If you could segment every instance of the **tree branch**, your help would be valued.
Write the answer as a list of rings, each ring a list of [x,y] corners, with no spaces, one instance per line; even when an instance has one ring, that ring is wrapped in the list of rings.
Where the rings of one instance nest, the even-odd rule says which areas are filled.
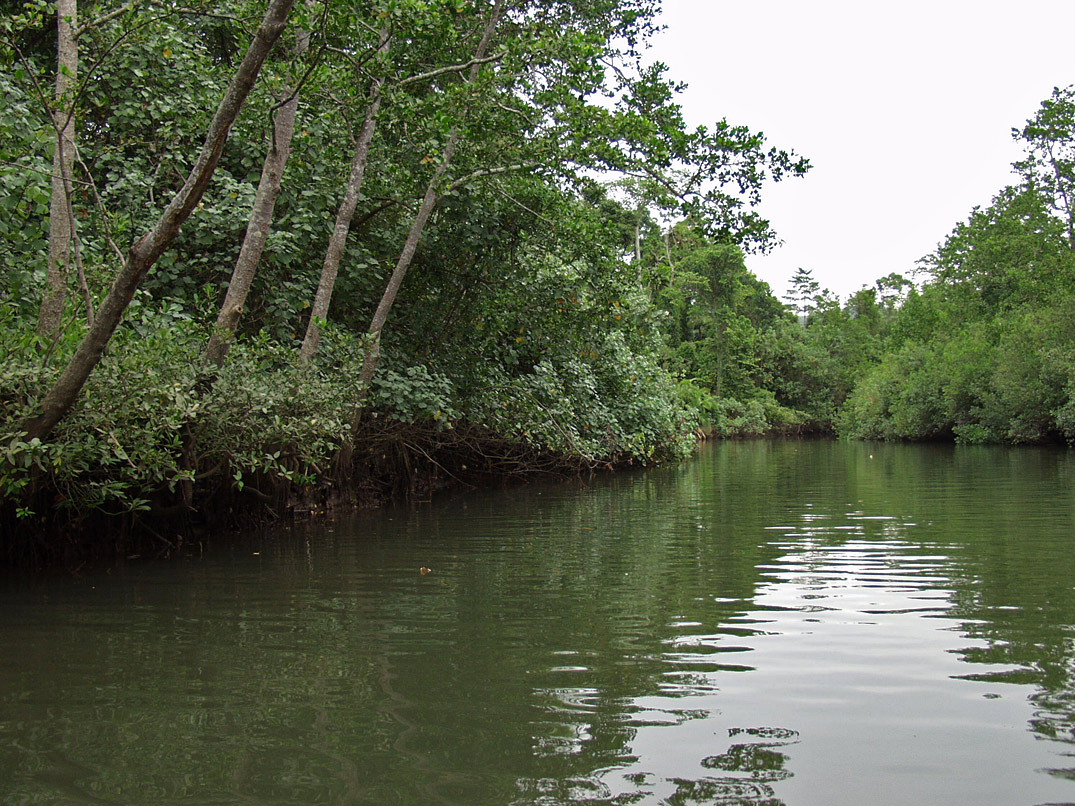
[[[74,35],[76,39],[88,30],[92,28],[101,26],[130,11],[135,7],[141,4],[144,0],[131,0],[116,9],[101,16],[95,19],[84,23],[74,30]]]
[[[476,171],[455,180],[446,188],[445,193],[450,192],[476,179],[539,167],[543,164],[539,162],[527,162]]]
[[[494,186],[494,191],[522,209],[523,210],[541,220],[551,225],[555,228],[557,226],[556,222],[532,209],[501,189]]]
[[[106,240],[118,257],[121,268],[126,264],[125,256],[112,237],[108,222],[107,211],[101,199],[88,167],[82,159],[76,147],[75,154],[75,159],[87,176],[89,181],[75,180],[70,181],[80,181],[90,187],[93,193],[95,204],[101,217]]]
[[[417,82],[428,80],[449,73],[461,72],[472,67],[498,61],[506,55],[508,51],[504,50],[496,54],[481,58],[474,58],[465,63],[443,67],[407,78],[400,81],[394,86],[401,88]]]

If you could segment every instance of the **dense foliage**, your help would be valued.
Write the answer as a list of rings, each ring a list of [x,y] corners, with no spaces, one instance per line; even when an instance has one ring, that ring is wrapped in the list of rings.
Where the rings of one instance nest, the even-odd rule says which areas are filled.
[[[895,273],[839,302],[801,268],[782,301],[745,266],[749,255],[773,246],[775,233],[755,209],[765,183],[806,172],[806,161],[766,145],[761,135],[724,121],[690,130],[663,66],[646,64],[643,49],[657,22],[658,0],[381,0],[364,4],[244,0],[191,4],[0,2],[0,262],[0,526],[9,534],[38,535],[92,513],[150,529],[149,516],[319,505],[342,490],[433,489],[447,480],[674,460],[685,455],[698,435],[841,433],[853,437],[1032,442],[1075,438],[1075,186],[1075,94],[1059,89],[1016,136],[1027,146],[1018,182],[962,223],[922,265],[928,278],[917,287]]]
[[[179,7],[150,2],[74,4],[1,4],[0,85],[6,101],[0,113],[0,438],[3,529],[27,534],[97,512],[150,528],[150,516],[232,508],[241,497],[270,506],[320,505],[332,490],[438,483],[471,475],[663,461],[684,456],[695,439],[698,409],[725,404],[680,374],[716,377],[716,395],[749,388],[757,371],[735,356],[740,332],[717,309],[763,288],[743,270],[740,249],[766,249],[775,236],[753,209],[765,182],[804,173],[808,165],[740,125],[687,128],[663,68],[642,59],[659,8],[652,0],[383,0],[365,4],[243,0]],[[691,220],[683,272],[674,277],[637,253],[655,217]],[[770,299],[746,317],[759,327],[782,319],[782,307]],[[727,290],[698,291],[727,268]]]
[[[1012,132],[1027,154],[1015,167],[1020,181],[998,193],[989,206],[977,209],[916,267],[917,285],[897,273],[881,278],[840,303],[800,267],[780,307],[766,286],[745,270],[742,253],[732,245],[711,243],[685,223],[664,232],[652,224],[639,254],[648,271],[654,300],[665,313],[665,363],[679,379],[681,395],[718,435],[825,431],[855,438],[1017,443],[1075,442],[1075,167],[1075,88],[1057,89],[1025,126]]]
[[[961,442],[1036,443],[1054,441],[1075,442],[1075,214],[1070,205],[1075,177],[1075,89],[1057,89],[1015,137],[1024,144],[1027,158],[1015,164],[1021,181],[1000,191],[986,208],[976,208],[921,265],[929,279],[907,296],[895,319],[880,362],[861,378],[840,417],[842,431],[850,436],[895,439],[954,439]]]

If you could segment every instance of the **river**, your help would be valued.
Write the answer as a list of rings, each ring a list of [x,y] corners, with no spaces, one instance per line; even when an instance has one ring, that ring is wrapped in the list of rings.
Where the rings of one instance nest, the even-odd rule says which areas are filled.
[[[552,804],[1023,805],[1075,803],[1075,455],[1065,450],[774,441],[710,444],[684,465],[573,482],[467,494],[215,543],[171,561],[132,560],[107,568],[5,578],[0,585],[0,804]]]

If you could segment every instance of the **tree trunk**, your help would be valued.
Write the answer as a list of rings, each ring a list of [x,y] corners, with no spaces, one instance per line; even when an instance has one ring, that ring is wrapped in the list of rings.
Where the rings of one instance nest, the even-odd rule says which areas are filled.
[[[1072,206],[1072,202],[1067,191],[1063,174],[1054,152],[1052,145],[1050,143],[1048,150],[1051,166],[1053,170],[1056,186],[1062,202],[1062,206],[1066,224],[1069,250],[1075,251],[1075,211]]]
[[[441,156],[441,161],[429,183],[418,213],[409,232],[402,251],[373,317],[368,331],[372,341],[366,352],[358,381],[360,392],[360,404],[363,400],[379,361],[380,349],[380,335],[392,306],[412,261],[425,226],[437,201],[437,186],[447,169],[450,159],[459,139],[459,125],[453,127]]]
[[[186,181],[167,206],[155,226],[130,247],[125,262],[103,302],[95,320],[62,373],[40,404],[40,414],[27,419],[22,426],[28,439],[45,437],[72,407],[90,374],[99,361],[141,280],[175,237],[181,226],[200,200],[214,172],[228,137],[229,131],[254,83],[266,58],[283,30],[294,0],[272,0],[253,40],[222,99],[210,124],[205,142]]]
[[[641,241],[640,234],[643,212],[642,207],[638,209],[634,230],[634,257],[636,265],[638,269],[639,277],[641,277]]]
[[[359,391],[358,404],[359,416],[380,356],[380,335],[392,306],[411,263],[423,231],[438,198],[437,189],[447,169],[460,137],[460,126],[457,122],[453,127],[441,155],[441,160],[429,182],[418,213],[413,223],[400,256],[373,317],[368,333],[373,338],[366,352],[358,381]],[[473,59],[477,63],[486,56],[503,4],[503,0],[496,0]],[[481,64],[475,63],[470,69],[468,83],[473,84],[477,77]]]
[[[370,100],[352,160],[349,177],[345,192],[340,204],[324,260],[318,288],[312,305],[309,322],[299,354],[300,362],[307,363],[312,360],[319,344],[320,330],[318,322],[326,320],[351,223],[360,195],[372,140],[375,131],[384,81],[384,77],[377,77],[370,88]],[[387,52],[389,41],[388,31],[382,31],[379,53]]]
[[[270,231],[276,202],[281,188],[283,174],[289,155],[297,115],[298,97],[297,90],[291,98],[276,110],[269,148],[267,152],[240,253],[230,279],[228,289],[205,352],[205,360],[219,367],[223,365],[234,336],[248,294]],[[297,38],[296,56],[303,56],[309,37],[300,32]],[[282,96],[286,98],[292,94],[286,90]]]
[[[77,27],[77,0],[58,0],[57,7],[58,44],[57,49],[56,97],[57,105],[52,115],[56,135],[51,182],[51,195],[49,213],[49,237],[46,285],[40,308],[37,330],[38,335],[51,340],[59,334],[66,297],[68,272],[73,234],[71,223],[70,204],[71,179],[75,153],[74,130],[74,92],[77,81],[78,47],[75,31]]]

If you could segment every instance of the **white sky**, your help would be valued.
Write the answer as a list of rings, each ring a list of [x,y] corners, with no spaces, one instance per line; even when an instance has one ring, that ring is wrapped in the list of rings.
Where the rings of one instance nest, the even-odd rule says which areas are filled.
[[[901,0],[663,0],[665,30],[647,55],[668,65],[670,78],[690,84],[680,99],[689,124],[710,124],[722,118],[764,132],[769,144],[807,156],[814,166],[806,177],[768,186],[761,209],[785,243],[770,255],[748,257],[747,265],[781,297],[798,265],[811,270],[821,285],[843,298],[893,271],[906,275],[977,205],[988,205],[993,195],[1014,180],[1010,165],[1023,154],[1010,129],[1022,126],[1055,87],[1075,83],[1075,2],[1068,0]]]

